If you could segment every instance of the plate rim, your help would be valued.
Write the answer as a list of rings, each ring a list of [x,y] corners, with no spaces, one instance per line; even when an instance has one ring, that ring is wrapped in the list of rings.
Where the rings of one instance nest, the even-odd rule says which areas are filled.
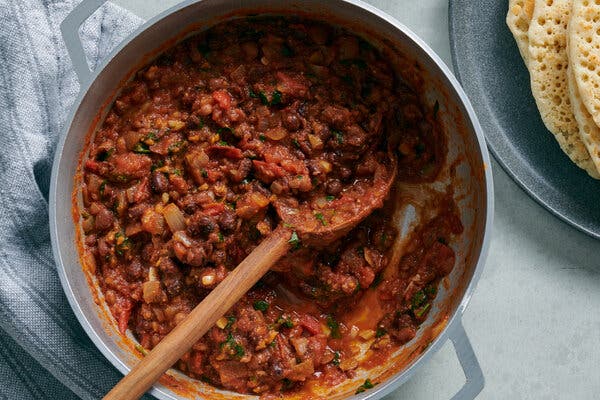
[[[551,205],[539,194],[527,185],[524,181],[521,175],[515,172],[505,157],[502,156],[501,151],[496,148],[488,136],[487,130],[484,130],[487,146],[496,161],[507,174],[517,185],[522,190],[537,203],[565,224],[595,239],[600,239],[600,231],[596,232],[585,227],[575,220]],[[458,63],[457,50],[457,42],[454,29],[455,23],[455,6],[456,0],[449,0],[448,5],[448,26],[450,50],[454,75],[462,85],[463,81]],[[489,116],[477,114],[479,119],[489,121]],[[490,124],[500,131],[503,131],[497,123]],[[463,88],[468,97],[472,97],[463,86]]]

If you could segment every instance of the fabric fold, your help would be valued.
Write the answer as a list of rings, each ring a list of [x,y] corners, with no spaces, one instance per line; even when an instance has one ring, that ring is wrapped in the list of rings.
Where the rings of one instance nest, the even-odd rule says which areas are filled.
[[[5,384],[0,393],[4,398],[72,398],[97,399],[107,392],[121,377],[88,338],[70,308],[59,281],[50,245],[47,201],[53,153],[64,122],[79,89],[78,83],[60,33],[60,24],[79,1],[26,0],[22,1],[0,0],[0,149],[0,304],[0,360],[0,376]],[[84,23],[79,32],[91,67],[97,66],[110,51],[143,21],[113,4],[106,4]],[[5,385],[8,380],[14,384]]]

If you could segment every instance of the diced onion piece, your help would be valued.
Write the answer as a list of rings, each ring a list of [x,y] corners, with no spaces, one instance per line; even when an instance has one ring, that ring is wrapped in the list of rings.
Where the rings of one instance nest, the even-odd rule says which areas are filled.
[[[268,130],[265,132],[265,136],[270,139],[276,141],[277,141],[281,140],[287,136],[287,132],[285,128],[279,126]]]
[[[146,303],[151,303],[159,301],[162,293],[159,281],[148,281],[142,284],[142,288],[143,294],[143,298]]]
[[[180,209],[175,204],[171,203],[166,206],[163,210],[163,215],[171,231],[174,233],[178,231],[184,230],[186,227],[185,219],[184,215]]]
[[[355,359],[357,358],[351,357],[340,362],[339,367],[342,371],[347,371],[356,369],[358,366],[358,360]]]
[[[168,123],[169,128],[171,128],[171,130],[176,131],[180,130],[184,128],[186,124],[183,121],[179,120],[169,120]]]
[[[148,276],[148,280],[151,281],[159,281],[158,276],[156,268],[153,266],[149,268]]]
[[[367,340],[372,339],[375,335],[375,331],[370,329],[368,330],[364,330],[362,331],[358,334],[362,339]]]
[[[189,237],[185,234],[183,230],[176,231],[173,235],[174,240],[175,240],[181,243],[186,247],[190,248],[193,244],[193,243]]]
[[[325,197],[318,197],[315,201],[316,206],[319,208],[324,208],[326,207],[328,202],[327,201]]]
[[[203,286],[209,286],[213,284],[215,280],[215,275],[213,274],[208,274],[203,276],[202,275],[201,281]]]
[[[323,143],[321,139],[317,136],[312,134],[308,134],[308,139],[310,144],[313,149],[318,150],[323,148]]]
[[[319,164],[321,168],[324,173],[328,173],[331,172],[332,168],[332,164],[325,160],[319,160]]]
[[[227,318],[223,317],[221,317],[221,318],[217,320],[216,325],[218,328],[223,329],[227,326],[228,322]]]

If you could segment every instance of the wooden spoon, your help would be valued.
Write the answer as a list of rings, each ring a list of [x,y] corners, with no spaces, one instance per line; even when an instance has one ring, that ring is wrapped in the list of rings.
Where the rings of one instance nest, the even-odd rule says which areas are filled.
[[[179,359],[284,255],[288,252],[297,241],[291,239],[294,232],[304,244],[321,248],[344,236],[377,208],[381,208],[395,180],[397,165],[397,161],[392,152],[388,152],[388,160],[383,160],[374,173],[371,181],[357,181],[345,190],[339,200],[333,201],[331,205],[336,211],[330,210],[327,216],[313,210],[312,206],[317,199],[307,199],[300,204],[293,198],[276,200],[275,207],[281,220],[278,227],[259,245],[215,288],[204,299],[193,311],[164,338],[103,398],[107,400],[138,399]]]

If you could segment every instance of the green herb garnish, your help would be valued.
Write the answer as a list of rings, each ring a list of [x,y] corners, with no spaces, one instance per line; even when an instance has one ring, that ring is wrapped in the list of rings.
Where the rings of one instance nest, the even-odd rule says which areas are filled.
[[[219,242],[223,242],[224,241],[224,237],[222,233],[220,232],[219,231],[218,236]]]
[[[369,380],[371,379],[366,379],[364,383],[360,386],[358,388],[355,393],[358,394],[364,392],[365,390],[373,388],[375,385]]]
[[[218,145],[223,146],[229,146],[229,145],[226,141],[222,140],[221,139],[218,143]]]
[[[263,104],[265,105],[269,105],[269,101],[264,92],[262,91],[260,91],[258,95],[258,96]]]
[[[266,312],[269,307],[269,303],[265,301],[261,300],[254,302],[254,306],[253,304],[254,309],[259,311]]]
[[[426,303],[424,306],[415,311],[414,312],[416,317],[421,318],[427,311],[430,307],[430,303]]]
[[[133,149],[134,154],[135,153],[142,154],[148,154],[152,151],[150,151],[147,144],[143,143],[139,142],[141,143],[137,143]]]
[[[271,103],[270,103],[273,107],[273,105],[277,105],[281,103],[281,98],[282,94],[280,91],[276,90],[272,93],[271,99]]]
[[[294,230],[289,240],[288,241],[292,247],[293,250],[295,250],[299,248],[300,246],[300,240],[296,232]]]
[[[236,341],[231,333],[229,333],[225,342],[222,342],[220,346],[222,348],[226,346],[230,348],[229,349],[233,350],[234,354],[238,359],[243,357],[245,355],[245,351],[243,347]]]
[[[326,322],[330,330],[330,337],[335,339],[339,339],[342,337],[341,335],[339,323],[331,316],[331,315],[327,317]]]
[[[300,148],[300,145],[297,139],[293,138],[295,139],[292,139],[292,141],[293,145],[297,148]]]
[[[342,144],[344,140],[343,133],[337,130],[333,130],[332,132],[334,135],[336,139],[339,144]]]
[[[203,178],[207,178],[208,177],[208,173],[207,173],[206,169],[201,169],[201,175]]]
[[[324,227],[325,226],[327,225],[327,222],[324,217],[322,213],[315,213],[314,215],[316,219],[320,221]]]
[[[96,158],[97,161],[105,161],[112,155],[115,150],[114,148],[107,149],[109,150],[104,149],[97,153]]]
[[[277,321],[277,323],[284,327],[289,328],[293,328],[294,326],[294,325],[293,321],[288,318],[286,318],[280,317]]]
[[[423,290],[420,290],[414,294],[412,299],[411,302],[413,311],[417,309],[419,307],[425,302],[427,298],[426,295]]]
[[[185,142],[183,141],[179,141],[172,144],[168,147],[168,152],[171,153],[177,153],[185,146]]]
[[[375,336],[377,338],[379,338],[383,336],[387,333],[386,329],[385,329],[382,327],[377,327],[376,333]]]
[[[103,181],[100,186],[99,189],[99,193],[101,198],[104,197],[105,188],[107,183],[106,181]]]
[[[234,322],[235,324],[236,318],[234,316],[231,316],[227,317],[227,319],[228,321],[224,329],[226,330],[230,329],[233,324]]]
[[[118,242],[118,239],[122,237],[125,238],[121,242],[116,244],[115,247],[115,251],[117,255],[122,256],[125,252],[131,248],[131,244],[129,239],[125,234],[121,232],[117,232],[115,235],[115,242]]]
[[[337,350],[336,352],[335,350],[334,357],[331,363],[336,366],[339,366],[340,362],[340,354]]]
[[[262,143],[263,142],[266,140],[266,136],[263,134],[259,134],[259,139]]]
[[[334,200],[335,198],[336,197],[332,195],[328,195],[327,197],[326,195],[326,200],[329,201],[329,202]]]

